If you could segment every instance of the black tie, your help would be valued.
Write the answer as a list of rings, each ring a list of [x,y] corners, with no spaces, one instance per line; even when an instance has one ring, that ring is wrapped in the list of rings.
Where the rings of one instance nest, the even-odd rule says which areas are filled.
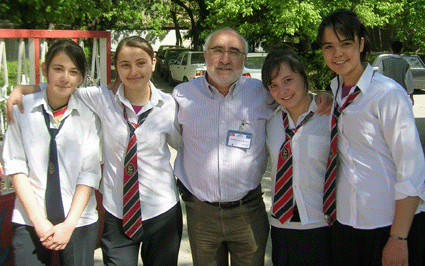
[[[45,121],[51,137],[50,141],[49,152],[49,160],[47,172],[47,181],[45,195],[45,201],[46,207],[47,217],[50,222],[55,225],[61,223],[65,220],[65,216],[64,211],[61,194],[59,171],[56,142],[55,138],[58,133],[63,125],[66,118],[62,120],[58,129],[50,128],[50,121],[49,116],[43,107]]]

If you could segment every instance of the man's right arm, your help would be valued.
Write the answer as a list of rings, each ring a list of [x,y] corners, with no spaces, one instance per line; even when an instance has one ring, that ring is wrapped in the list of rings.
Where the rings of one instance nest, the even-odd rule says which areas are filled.
[[[22,103],[22,96],[28,94],[34,93],[40,91],[40,87],[37,85],[17,85],[12,91],[9,95],[8,99],[6,103],[6,115],[8,124],[14,122],[13,115],[13,105],[17,104],[18,105],[21,112],[22,114],[24,111]]]

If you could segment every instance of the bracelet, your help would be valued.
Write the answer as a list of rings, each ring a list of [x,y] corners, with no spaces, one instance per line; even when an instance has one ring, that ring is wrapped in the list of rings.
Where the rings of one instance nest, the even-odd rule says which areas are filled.
[[[392,235],[389,235],[389,237],[397,240],[407,241],[407,238],[404,238]]]

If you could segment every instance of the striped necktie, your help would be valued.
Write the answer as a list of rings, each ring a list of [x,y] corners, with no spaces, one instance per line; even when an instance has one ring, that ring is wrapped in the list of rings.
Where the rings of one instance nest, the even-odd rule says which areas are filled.
[[[334,108],[332,117],[331,128],[331,138],[330,153],[328,158],[327,167],[325,178],[324,190],[323,201],[323,210],[325,218],[330,226],[336,219],[336,180],[337,158],[337,137],[338,129],[337,124],[338,118],[342,112],[357,96],[360,92],[359,88],[357,87],[354,92],[350,94],[345,102],[340,109],[335,99],[334,101]]]
[[[279,220],[282,224],[284,223],[293,216],[294,208],[292,181],[292,176],[293,172],[292,167],[292,153],[291,146],[292,138],[301,126],[315,114],[311,111],[295,129],[289,129],[289,118],[287,113],[283,111],[283,123],[286,135],[285,140],[280,149],[278,157],[277,171],[276,176],[274,192],[273,207],[272,211],[275,218]]]
[[[128,125],[130,132],[129,140],[124,161],[123,196],[123,228],[126,235],[131,238],[140,236],[142,231],[142,223],[141,208],[139,192],[138,166],[137,161],[137,138],[134,131],[145,121],[152,109],[150,109],[139,116],[137,124],[129,122],[127,113],[124,106],[124,115]]]

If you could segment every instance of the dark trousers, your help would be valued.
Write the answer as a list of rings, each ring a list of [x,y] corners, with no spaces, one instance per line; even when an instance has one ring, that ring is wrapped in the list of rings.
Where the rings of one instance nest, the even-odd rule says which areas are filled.
[[[15,261],[15,265],[22,266],[50,265],[53,251],[45,248],[41,243],[33,227],[23,225],[13,224],[13,244]],[[58,252],[59,254],[61,265],[72,265],[85,266],[94,264],[94,251],[96,246],[99,227],[98,222],[89,225],[75,228],[75,229],[65,249]]]
[[[143,234],[137,239],[131,239],[125,235],[122,225],[122,219],[118,219],[107,211],[105,213],[105,221],[103,234],[101,240],[101,246],[103,254],[104,265],[122,265],[129,266],[138,264],[138,256],[140,245],[142,243],[141,254],[143,264],[147,266],[156,265],[160,266],[165,265],[177,265],[179,248],[182,235],[182,213],[179,201],[175,206],[166,212],[154,218],[142,222]]]
[[[309,266],[313,265],[318,266],[329,266],[330,260],[330,251],[331,247],[330,236],[330,227],[324,227],[306,230],[300,230],[276,228],[272,226],[271,229],[272,251],[272,257],[273,265],[286,266]]]
[[[371,230],[367,230],[355,229],[349,226],[343,225],[336,221],[332,228],[332,249],[331,253],[332,261],[332,265],[337,266],[343,265],[346,266],[382,266],[382,252],[388,240],[390,231],[390,226]],[[415,216],[409,233],[408,240],[409,266],[424,266],[425,240],[425,213],[423,212]]]

